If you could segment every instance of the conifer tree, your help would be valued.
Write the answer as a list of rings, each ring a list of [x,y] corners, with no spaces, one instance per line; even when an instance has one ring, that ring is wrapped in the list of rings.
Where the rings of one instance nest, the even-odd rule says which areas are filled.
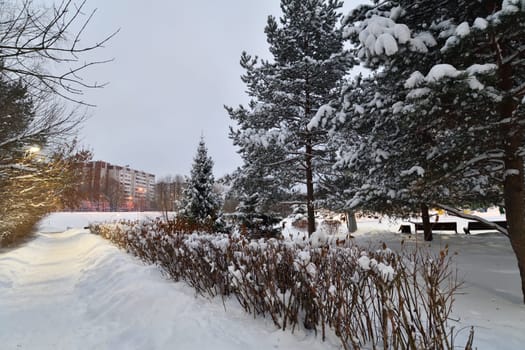
[[[206,145],[201,137],[191,171],[191,175],[187,182],[183,195],[180,215],[185,218],[194,222],[199,225],[209,225],[213,227],[220,214],[220,199],[213,189],[215,183],[213,173],[213,160],[208,156]]]
[[[360,93],[348,91],[343,102],[347,123],[342,127],[355,133],[357,142],[342,147],[340,160],[356,172],[359,185],[352,199],[353,204],[383,202],[395,209],[406,207],[413,210],[418,204],[440,206],[456,212],[454,208],[480,204],[497,204],[504,200],[509,230],[498,228],[503,233],[508,235],[517,257],[525,296],[525,191],[523,149],[525,134],[523,125],[525,86],[525,3],[519,0],[441,1],[420,0],[416,1],[374,1],[376,5],[359,7],[348,17],[347,36],[356,44],[359,56],[375,73]]]
[[[241,65],[247,72],[241,77],[248,87],[248,93],[253,99],[248,108],[226,109],[239,128],[232,129],[230,135],[244,161],[240,174],[249,173],[258,170],[266,184],[283,189],[291,190],[300,184],[306,187],[306,202],[308,210],[308,230],[310,234],[315,231],[314,205],[316,184],[319,172],[326,163],[324,148],[329,134],[324,129],[316,128],[315,117],[325,113],[321,107],[340,94],[341,81],[353,63],[351,56],[344,50],[341,32],[337,25],[340,15],[337,11],[343,4],[337,0],[281,0],[282,14],[279,23],[273,16],[269,17],[265,30],[273,61],[262,61],[245,53],[241,56]]]
[[[471,128],[462,120],[461,115],[467,115],[470,122],[489,117],[490,113],[476,113],[475,110],[490,110],[490,91],[477,88],[488,79],[487,70],[471,68],[461,72],[455,70],[450,72],[457,73],[454,82],[446,81],[448,72],[443,48],[453,24],[449,16],[466,16],[455,9],[455,5],[420,1],[417,8],[413,2],[386,2],[376,6],[362,6],[347,18],[346,34],[357,45],[358,55],[366,65],[376,73],[366,79],[358,79],[346,93],[343,105],[347,120],[342,137],[356,141],[353,146],[347,141],[340,160],[341,164],[350,166],[355,188],[351,192],[351,203],[390,214],[408,214],[428,211],[428,204],[443,203],[456,206],[481,206],[497,203],[500,187],[495,179],[498,174],[487,171],[487,164],[466,168],[461,166],[462,159],[477,156],[476,148],[469,144],[469,140],[487,138],[487,131],[479,128]],[[430,81],[434,88],[420,88],[418,79]],[[475,12],[478,7],[466,2],[459,8]],[[461,93],[462,112],[456,113],[457,97]],[[432,240],[430,225],[426,225],[425,239]],[[429,72],[426,77],[419,72]]]
[[[280,231],[278,224],[283,218],[274,213],[268,212],[264,212],[261,210],[259,194],[257,193],[253,193],[255,194],[242,196],[239,205],[236,210],[236,218],[239,222],[241,226],[241,232],[257,237],[262,236],[273,237],[277,235]]]

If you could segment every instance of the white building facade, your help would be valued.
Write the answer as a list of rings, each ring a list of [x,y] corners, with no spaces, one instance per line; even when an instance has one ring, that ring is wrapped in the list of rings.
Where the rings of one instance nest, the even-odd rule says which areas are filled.
[[[93,161],[85,164],[83,172],[83,190],[86,194],[87,200],[81,209],[90,210],[136,210],[140,211],[153,209],[155,201],[155,175],[125,166],[113,165],[109,163],[101,161]]]

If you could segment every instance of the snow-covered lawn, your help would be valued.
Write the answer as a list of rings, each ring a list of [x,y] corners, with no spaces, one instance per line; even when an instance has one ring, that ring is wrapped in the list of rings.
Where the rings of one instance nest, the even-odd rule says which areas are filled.
[[[276,331],[271,320],[256,319],[244,313],[233,299],[223,305],[221,299],[211,300],[198,296],[185,284],[166,281],[155,267],[147,266],[100,238],[80,229],[89,222],[118,219],[135,219],[142,216],[156,217],[156,213],[61,213],[51,215],[43,220],[36,238],[19,248],[0,253],[0,349],[283,349],[336,349],[340,346],[335,338],[323,343],[311,334]],[[458,252],[456,259],[460,277],[465,281],[464,294],[457,296],[454,315],[458,318],[457,329],[472,325],[476,326],[475,345],[478,349],[522,349],[525,342],[525,314],[514,255],[506,238],[496,234],[484,234],[469,236],[461,235],[436,235],[431,249],[441,249],[447,245],[452,252]],[[388,233],[397,230],[399,224],[386,221],[364,220],[358,223],[360,228],[354,239],[364,245],[383,241],[396,250],[403,239],[408,245],[428,245],[418,237]],[[459,336],[466,337],[469,332],[467,327]]]

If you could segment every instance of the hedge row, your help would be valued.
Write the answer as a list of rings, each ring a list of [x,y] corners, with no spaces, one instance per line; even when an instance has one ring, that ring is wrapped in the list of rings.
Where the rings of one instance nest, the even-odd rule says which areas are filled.
[[[344,247],[333,244],[324,246],[312,245],[306,240],[294,242],[274,239],[251,240],[241,235],[198,233],[188,233],[177,231],[171,226],[158,221],[147,223],[124,223],[91,226],[91,230],[147,262],[158,264],[172,279],[185,281],[201,293],[221,297],[234,296],[248,313],[270,317],[278,328],[293,330],[303,327],[321,335],[324,341],[328,331],[338,336],[344,349],[378,348],[391,349],[454,349],[455,330],[450,325],[449,318],[455,294],[459,285],[447,249],[435,254],[404,250],[396,253],[384,246],[376,250],[366,249],[346,243]],[[464,349],[472,349],[473,333],[472,329]]]

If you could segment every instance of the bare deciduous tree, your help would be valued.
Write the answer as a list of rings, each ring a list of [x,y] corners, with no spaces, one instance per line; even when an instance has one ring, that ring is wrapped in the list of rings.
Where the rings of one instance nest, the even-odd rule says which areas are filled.
[[[85,44],[81,44],[81,37],[95,14],[96,10],[87,11],[87,0],[80,1],[64,0],[55,4],[50,8],[35,6],[32,0],[24,0],[20,2],[8,1],[0,2],[0,74],[15,80],[22,80],[34,92],[46,91],[76,102],[85,103],[79,97],[86,88],[96,88],[106,85],[95,82],[90,82],[84,79],[81,75],[88,67],[110,61],[111,60],[84,60],[89,53],[104,46],[118,31],[111,33],[97,42]]]
[[[185,183],[183,176],[179,175],[175,175],[174,177],[170,176],[167,176],[159,180],[159,181],[156,185],[156,204],[158,209],[162,211],[165,219],[169,218],[168,217],[168,212],[173,212],[178,210],[180,201],[181,201]]]
[[[87,0],[62,0],[49,8],[35,5],[32,0],[0,0],[0,244],[11,241],[30,232],[33,225],[48,212],[64,206],[71,207],[78,198],[79,164],[89,158],[90,153],[76,150],[76,143],[71,141],[79,125],[84,119],[84,114],[79,112],[80,105],[89,105],[80,98],[85,89],[101,87],[105,85],[89,81],[82,76],[88,68],[109,60],[91,60],[92,53],[105,45],[117,32],[104,37],[101,41],[90,44],[81,44],[81,38],[96,11],[87,11]],[[65,105],[64,100],[76,102],[76,107],[72,110]]]

